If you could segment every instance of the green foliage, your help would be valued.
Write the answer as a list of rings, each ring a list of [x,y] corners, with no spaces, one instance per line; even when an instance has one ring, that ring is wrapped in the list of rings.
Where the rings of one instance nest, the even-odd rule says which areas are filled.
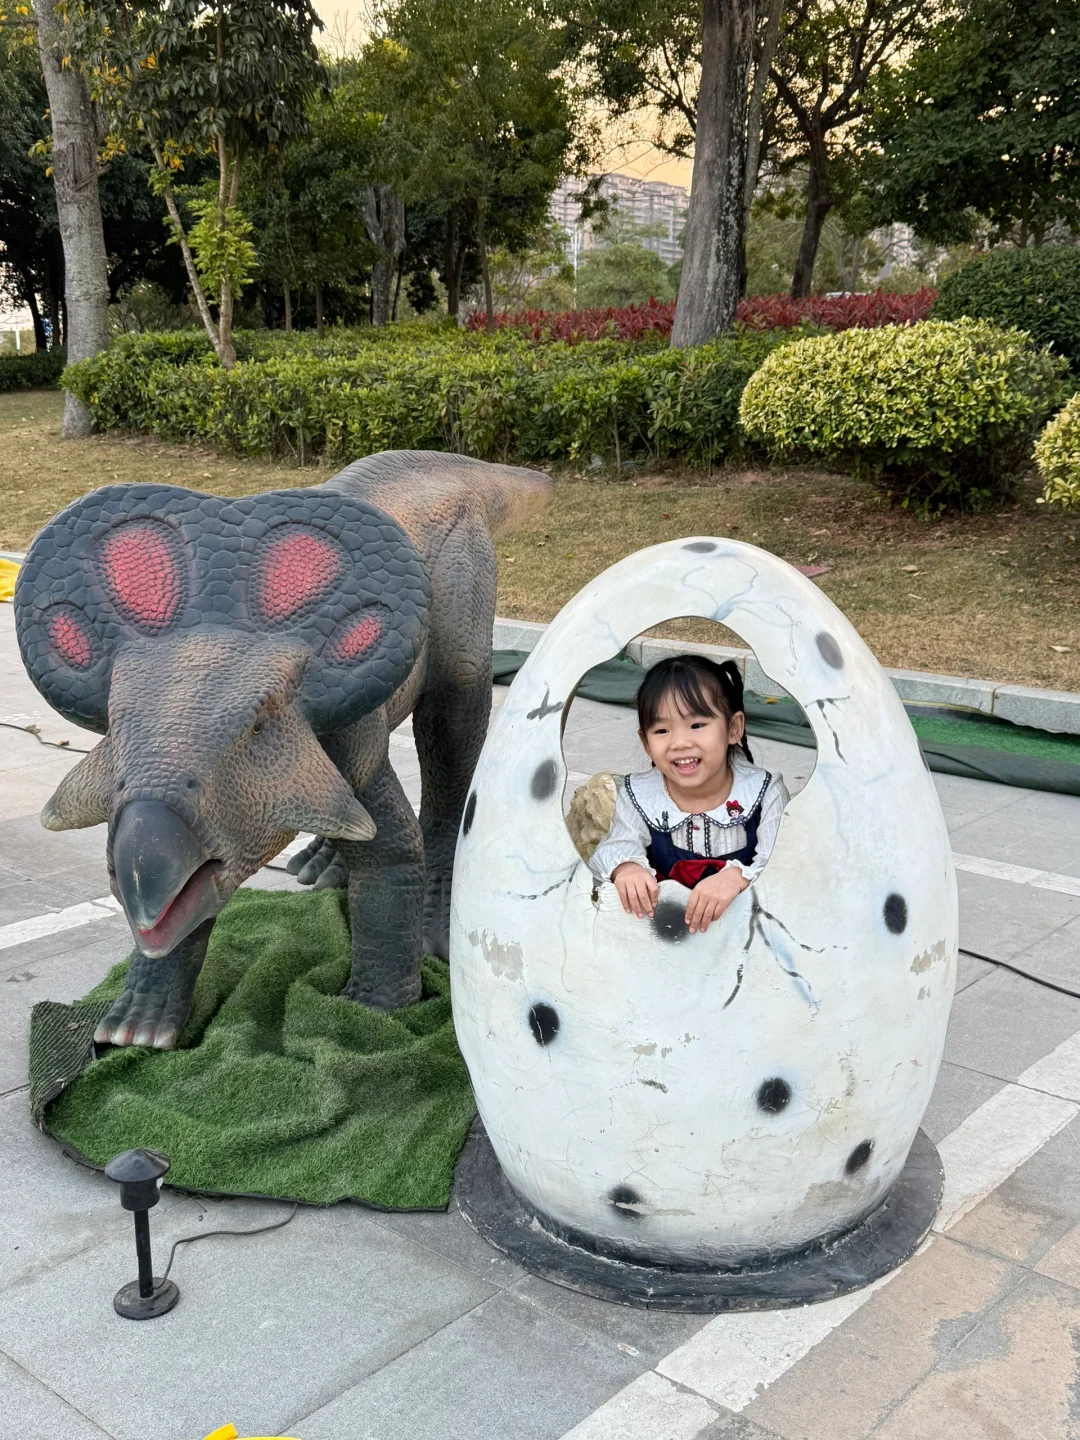
[[[1037,429],[1060,400],[1065,362],[1033,347],[1025,334],[973,320],[932,321],[901,328],[857,329],[801,341],[771,355],[747,384],[739,411],[746,433],[776,456],[840,459],[878,481],[897,502],[926,512],[971,507],[1007,490],[1012,476],[1025,459]]]
[[[235,205],[220,211],[217,200],[192,200],[188,206],[197,219],[187,234],[200,277],[210,292],[220,293],[226,285],[234,298],[238,298],[243,288],[252,279],[257,261],[256,249],[251,239],[253,227],[245,215]]]
[[[882,73],[866,144],[882,150],[878,174],[878,221],[900,220],[912,224],[921,235],[940,243],[970,240],[982,224],[989,224],[996,239],[1014,236],[1022,245],[1059,221],[1075,228],[1080,219],[1080,129],[1077,125],[1076,75],[1080,65],[1080,8],[1071,0],[971,0],[956,14],[947,15],[901,70]]]
[[[584,251],[579,258],[575,296],[575,309],[617,307],[643,303],[652,298],[662,301],[674,299],[676,292],[666,265],[659,255],[633,240]]]
[[[536,346],[507,330],[493,337],[419,324],[407,327],[330,334],[325,339],[238,333],[239,363],[230,371],[218,366],[206,341],[197,331],[120,337],[108,352],[68,368],[64,383],[89,405],[100,428],[141,431],[248,455],[280,455],[342,463],[386,448],[442,448],[494,460],[588,459],[594,454],[627,459],[677,457],[708,464],[731,450],[738,438],[738,401],[744,385],[764,356],[791,336],[758,334],[728,338],[694,350],[669,350],[643,342],[604,341]]]
[[[1080,372],[1080,248],[1050,245],[1036,248],[997,250],[968,264],[942,281],[934,308],[934,318],[951,319],[967,316],[1026,330],[1037,344],[1051,347]]]
[[[1044,484],[1043,501],[1065,510],[1080,508],[1080,394],[1075,394],[1047,425],[1035,444],[1034,450],[1036,465]]]
[[[56,387],[65,366],[65,351],[61,348],[49,350],[40,350],[24,355],[0,355],[0,392]]]

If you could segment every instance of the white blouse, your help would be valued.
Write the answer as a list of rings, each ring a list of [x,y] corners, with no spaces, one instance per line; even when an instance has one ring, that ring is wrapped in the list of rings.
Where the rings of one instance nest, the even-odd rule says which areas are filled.
[[[629,860],[650,869],[645,852],[650,840],[650,828],[670,833],[673,845],[705,858],[723,858],[740,850],[747,844],[746,828],[741,818],[761,802],[755,857],[752,862],[730,861],[741,869],[748,882],[757,878],[770,856],[784,809],[790,797],[780,774],[772,775],[737,754],[732,758],[733,782],[728,800],[714,810],[687,814],[670,798],[661,772],[656,769],[629,775],[617,787],[615,815],[607,835],[596,848],[588,865],[599,880],[608,880],[616,867]]]

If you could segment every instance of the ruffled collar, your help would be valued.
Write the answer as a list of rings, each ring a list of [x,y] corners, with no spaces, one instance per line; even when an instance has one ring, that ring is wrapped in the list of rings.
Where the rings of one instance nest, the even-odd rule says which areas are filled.
[[[661,772],[656,768],[626,776],[627,794],[652,829],[673,830],[693,815],[704,815],[719,828],[731,828],[743,824],[758,809],[772,777],[770,773],[737,756],[732,760],[733,780],[732,789],[726,802],[713,810],[698,812],[684,812],[669,795]]]

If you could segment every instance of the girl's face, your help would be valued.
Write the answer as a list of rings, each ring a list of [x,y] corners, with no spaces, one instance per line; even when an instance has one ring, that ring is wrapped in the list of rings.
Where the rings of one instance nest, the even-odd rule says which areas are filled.
[[[642,743],[650,758],[665,777],[679,789],[687,791],[706,791],[728,776],[728,748],[742,739],[745,723],[744,712],[736,712],[730,719],[724,715],[704,714],[681,714],[672,696],[664,696],[655,722],[647,731],[639,732]]]

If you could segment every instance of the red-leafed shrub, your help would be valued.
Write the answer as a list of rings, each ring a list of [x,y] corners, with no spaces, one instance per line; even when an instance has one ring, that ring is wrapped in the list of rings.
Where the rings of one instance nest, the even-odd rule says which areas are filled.
[[[635,340],[655,337],[664,339],[671,333],[676,303],[651,300],[646,303],[619,308],[596,308],[557,313],[543,310],[531,310],[516,312],[497,312],[494,318],[496,327],[518,330],[538,342],[561,341],[573,344],[581,341],[613,338]],[[485,326],[484,312],[473,312],[467,317],[466,326],[470,331],[482,331]]]
[[[784,293],[767,296],[754,296],[740,302],[737,311],[737,321],[748,329],[794,329],[804,322],[833,332],[856,328],[875,328],[888,325],[908,325],[929,318],[936,294],[932,287],[924,287],[914,292],[899,294],[878,290],[870,293],[829,296],[816,295],[795,299]]]
[[[913,323],[929,318],[936,292],[929,286],[914,292],[899,295],[879,290],[871,293],[830,296],[815,295],[795,300],[786,294],[751,297],[739,303],[736,321],[748,330],[791,330],[805,323],[833,331]],[[607,338],[637,340],[670,336],[676,303],[652,301],[622,308],[600,308],[558,313],[541,310],[496,313],[495,327],[517,330],[537,342],[561,341],[570,343]],[[482,312],[474,312],[467,317],[467,329],[478,332],[484,328],[485,318]]]

